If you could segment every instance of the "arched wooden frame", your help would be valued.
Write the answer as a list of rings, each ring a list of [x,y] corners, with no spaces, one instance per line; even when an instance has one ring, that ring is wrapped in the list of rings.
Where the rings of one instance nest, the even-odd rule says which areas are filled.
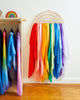
[[[38,23],[64,23],[63,18],[57,13],[53,11],[47,10],[49,11],[45,11],[38,14],[35,18],[35,22]]]

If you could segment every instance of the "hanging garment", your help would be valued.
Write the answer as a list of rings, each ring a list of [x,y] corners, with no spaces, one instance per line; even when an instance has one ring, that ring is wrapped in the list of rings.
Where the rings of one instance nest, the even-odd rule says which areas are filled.
[[[52,81],[53,74],[56,79],[58,78],[58,77],[62,75],[64,63],[65,63],[65,59],[67,58],[69,54],[69,50],[67,50],[68,48],[68,43],[66,37],[67,37],[65,33],[65,28],[64,24],[57,24],[59,23],[51,24],[52,23],[48,24],[47,23],[39,24],[35,23],[32,28],[30,39],[30,50],[29,67],[29,72],[28,77],[30,77],[33,73],[34,71],[34,75],[33,75],[36,80],[39,81],[43,82],[44,80],[49,79],[51,83]]]
[[[52,72],[51,70],[53,76],[54,63],[54,52],[55,40],[55,35],[54,24],[52,24],[52,60],[53,58],[52,63],[52,70],[51,68]]]
[[[17,93],[20,97],[22,94],[22,81],[21,74],[22,76],[21,69],[21,58],[20,51],[21,53],[20,46],[20,34],[21,33],[17,32]]]
[[[63,45],[62,54],[63,57],[62,62],[62,66],[63,64],[61,71],[60,70],[60,75],[66,74],[64,73],[64,71],[65,73],[64,68],[65,70],[64,65],[68,59],[70,55],[70,51],[69,46],[67,33],[64,23],[62,25],[62,34],[63,32],[62,36],[63,38],[62,37],[63,41],[62,47]]]
[[[64,36],[62,24],[59,24],[60,28],[61,38],[62,50],[62,67],[60,71],[60,75],[59,76],[63,75],[62,74],[62,70],[64,65]]]
[[[6,35],[6,31],[4,29],[3,36],[3,60],[2,73],[2,80],[3,88],[3,92],[7,92],[5,91],[9,88],[8,75],[7,65],[6,61],[7,63],[6,58],[6,40],[7,36]]]
[[[39,24],[39,64],[40,76],[40,80],[43,74],[43,64],[42,60],[41,49],[42,37],[42,24]]]
[[[52,69],[53,65],[52,66],[53,62],[53,47],[52,49],[53,42],[53,38],[52,40],[53,36],[52,29],[52,24],[50,22],[49,26],[50,38],[49,44],[48,55],[49,68],[49,74],[48,78],[50,81],[51,83],[52,81],[52,71],[53,67]]]
[[[38,24],[37,27],[37,31],[38,29],[37,34],[37,57],[35,61],[35,65],[34,78],[35,80],[40,81],[40,77],[43,70],[41,70],[41,67],[43,67],[41,60],[41,51],[40,53],[41,49],[40,51],[41,47],[41,38],[42,32],[40,31],[42,31],[41,27],[42,29],[42,24]]]
[[[49,42],[49,24],[47,23],[45,23],[43,29],[44,27],[44,31],[43,31],[45,35],[44,34],[45,38],[45,44],[43,45],[45,45],[44,58],[44,69],[43,80],[44,80],[48,79],[49,67],[48,58],[48,54]]]
[[[0,94],[3,94],[3,90],[2,83],[2,61],[3,57],[2,59],[3,55],[3,37],[1,29],[0,32]]]
[[[14,33],[12,32],[10,32],[8,40],[8,47],[7,60],[7,65],[9,68],[10,71],[12,65],[14,68],[15,71],[16,69],[16,51],[15,46]],[[12,61],[12,62],[11,63],[11,61]]]
[[[16,69],[17,67],[16,67],[16,49],[15,49],[15,39],[14,39],[14,34],[12,28],[8,38],[8,47],[7,48],[8,50],[7,50],[7,66],[8,66],[8,78],[9,78],[9,86],[11,86],[12,85],[12,80],[11,77],[16,76]],[[11,74],[10,73],[12,73],[13,71],[15,71],[15,75],[13,75],[11,76]],[[10,68],[13,66],[13,69]],[[12,71],[12,70],[14,70]],[[12,72],[11,72],[12,71]]]
[[[41,49],[41,53],[43,66],[43,75],[41,76],[41,80],[43,83],[44,79],[44,71],[45,69],[44,68],[45,64],[44,66],[45,62],[45,55],[46,43],[46,37],[45,28],[45,24],[43,22],[42,27],[42,38]]]
[[[29,63],[29,70],[28,77],[31,77],[34,71],[35,67],[35,61],[37,57],[37,23],[34,23],[34,24],[31,31],[30,42],[29,41],[30,45],[30,50]]]
[[[62,50],[61,37],[60,29],[59,24],[55,23],[54,25],[55,33],[55,41],[54,54],[55,58],[54,59],[54,66],[53,73],[55,78],[57,79],[59,77],[60,71],[62,67]]]
[[[54,51],[55,39],[54,26],[54,24],[50,24],[50,37],[51,35],[50,39],[51,43],[50,41],[51,45],[50,43],[51,47],[51,55],[48,56],[50,57],[49,64],[49,74],[48,79],[49,77],[50,82],[52,82],[53,73],[54,63]],[[49,50],[50,52],[50,47]],[[51,40],[52,40],[52,41],[51,42]]]
[[[63,34],[64,46],[64,62],[66,62],[66,59],[67,61],[70,55],[70,53],[69,44],[68,37],[66,29],[64,23],[62,24]]]

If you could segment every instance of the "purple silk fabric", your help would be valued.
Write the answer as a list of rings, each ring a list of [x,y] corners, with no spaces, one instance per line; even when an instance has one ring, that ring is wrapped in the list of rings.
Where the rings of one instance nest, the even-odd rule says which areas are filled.
[[[60,75],[59,76],[63,75],[62,74],[62,69],[64,65],[64,34],[62,24],[59,24],[60,27],[61,37],[62,49],[62,67],[60,71]]]

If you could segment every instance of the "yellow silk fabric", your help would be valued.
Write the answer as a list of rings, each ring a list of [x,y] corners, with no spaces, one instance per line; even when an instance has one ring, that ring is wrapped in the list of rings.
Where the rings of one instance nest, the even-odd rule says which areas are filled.
[[[44,80],[48,79],[49,66],[48,59],[48,54],[49,40],[49,24],[47,23],[43,23],[42,26],[42,43],[41,48],[42,56],[43,68],[44,66],[43,70],[44,68],[43,76],[41,78],[42,83]]]

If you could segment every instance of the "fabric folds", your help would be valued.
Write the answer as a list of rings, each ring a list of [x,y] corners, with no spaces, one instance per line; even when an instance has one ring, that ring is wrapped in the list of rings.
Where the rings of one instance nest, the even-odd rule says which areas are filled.
[[[3,55],[3,37],[1,29],[0,32],[0,94],[3,94],[3,90],[2,79],[2,67]]]
[[[13,66],[15,71],[16,67],[16,54],[15,43],[14,36],[12,32],[10,32],[8,40],[8,47],[7,60],[7,65],[9,68],[10,70],[11,68],[11,66]],[[12,61],[12,62],[11,63],[11,61]]]
[[[52,82],[52,78],[55,77],[57,79],[62,75],[64,66],[65,64],[65,60],[68,58],[69,54],[68,43],[67,36],[64,24],[60,23],[34,23],[34,24],[31,31],[30,42],[30,49],[29,66],[29,72],[28,77],[31,77],[33,74],[34,79],[39,82],[43,82],[48,79],[49,79],[50,82]]]
[[[20,34],[21,33],[17,32],[17,93],[20,97],[22,94],[22,79],[21,66],[21,57],[20,52],[21,54],[21,50],[20,43],[21,45],[20,40]]]
[[[48,79],[49,67],[48,59],[48,55],[49,41],[49,24],[48,23],[44,23],[43,25],[42,23],[42,45],[41,46],[42,50],[41,48],[42,55],[43,69],[43,76],[41,78],[42,83],[44,80]]]
[[[28,77],[31,77],[34,71],[35,67],[35,61],[37,57],[37,31],[38,33],[37,28],[37,23],[34,23],[34,24],[31,31],[30,42],[29,40],[30,46],[30,50],[29,63],[29,70]]]
[[[55,23],[54,25],[55,31],[55,41],[54,54],[55,55],[54,60],[54,65],[53,74],[56,79],[59,77],[60,71],[62,67],[62,50],[61,37],[60,29],[59,24]]]
[[[53,42],[52,35],[53,37],[52,32],[52,24],[49,24],[49,28],[50,36],[49,46],[48,55],[49,69],[49,74],[48,79],[49,77],[50,82],[52,82],[52,67],[51,69],[53,60],[52,56],[53,55],[52,52],[53,54],[52,46],[53,43],[51,42]]]
[[[6,31],[4,29],[3,36],[3,59],[2,72],[2,80],[3,88],[3,92],[7,92],[5,91],[8,90],[9,86],[8,75],[7,63],[6,52],[6,40],[7,36],[6,35]]]

